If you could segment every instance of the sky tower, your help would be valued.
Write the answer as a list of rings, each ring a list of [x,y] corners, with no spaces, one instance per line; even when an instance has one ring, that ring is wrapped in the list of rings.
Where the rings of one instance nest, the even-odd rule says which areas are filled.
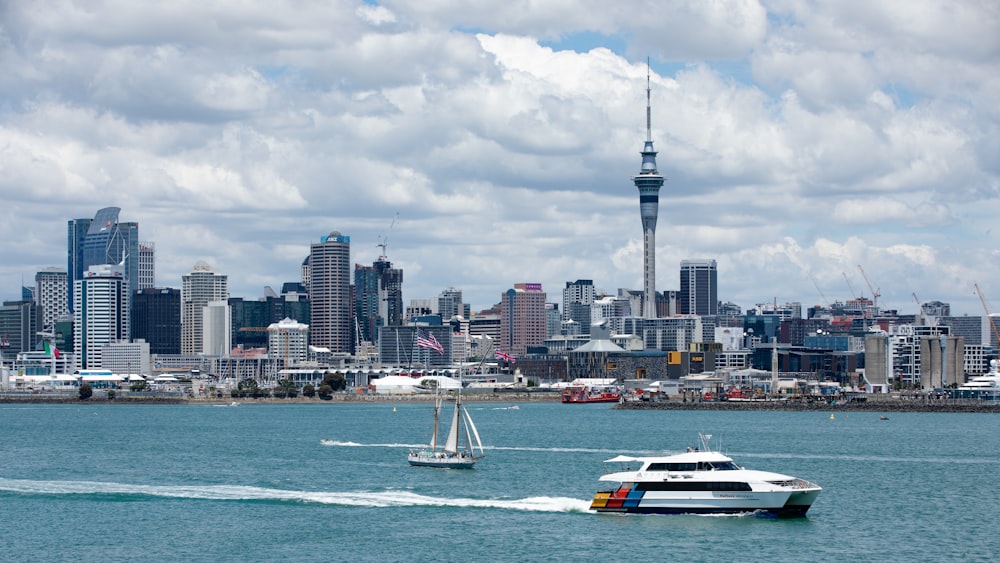
[[[656,318],[655,265],[655,233],[658,211],[658,193],[664,182],[664,177],[658,173],[655,160],[656,154],[651,137],[651,123],[649,66],[647,62],[647,96],[646,119],[647,132],[646,139],[642,152],[642,163],[640,173],[632,178],[640,197],[640,211],[644,235],[644,243],[643,318]]]

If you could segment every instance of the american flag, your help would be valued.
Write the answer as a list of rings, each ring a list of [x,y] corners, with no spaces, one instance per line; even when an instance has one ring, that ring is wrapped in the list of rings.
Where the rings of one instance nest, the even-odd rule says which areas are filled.
[[[503,352],[499,350],[495,350],[495,356],[499,359],[501,359],[507,362],[515,362],[516,360],[514,356],[508,353]]]
[[[416,343],[418,347],[435,350],[440,354],[444,354],[444,349],[440,342],[429,332],[422,329],[418,329]]]

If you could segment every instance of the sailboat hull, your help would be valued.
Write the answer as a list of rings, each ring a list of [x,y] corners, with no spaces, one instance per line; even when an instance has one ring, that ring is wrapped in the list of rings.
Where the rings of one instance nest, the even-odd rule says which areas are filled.
[[[419,452],[409,454],[408,459],[409,464],[413,466],[440,468],[469,469],[473,468],[477,458],[469,456],[427,452]]]

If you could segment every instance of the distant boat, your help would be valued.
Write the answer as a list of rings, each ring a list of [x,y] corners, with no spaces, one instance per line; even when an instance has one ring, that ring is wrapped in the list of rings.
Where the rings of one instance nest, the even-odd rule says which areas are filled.
[[[468,411],[462,404],[461,390],[458,390],[450,428],[442,446],[438,443],[440,415],[443,399],[439,393],[435,398],[432,435],[429,447],[410,451],[408,457],[409,464],[415,466],[468,469],[472,468],[478,459],[484,457],[484,451],[478,432]]]
[[[888,417],[884,415],[880,415],[879,419],[882,420],[888,420]]]
[[[562,393],[562,403],[599,403],[620,402],[622,397],[620,389],[614,385],[572,385],[565,388]]]

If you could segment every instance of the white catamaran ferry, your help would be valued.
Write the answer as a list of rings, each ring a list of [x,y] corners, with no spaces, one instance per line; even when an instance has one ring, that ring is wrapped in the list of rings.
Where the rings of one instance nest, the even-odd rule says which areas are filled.
[[[709,447],[711,435],[699,434],[702,446],[676,455],[649,457],[618,456],[606,462],[633,465],[638,464],[638,470],[629,469],[603,475],[599,481],[616,483],[616,487],[599,491],[595,494],[590,509],[599,512],[681,514],[719,514],[756,512],[761,514],[785,517],[804,516],[822,489],[814,483],[786,475],[764,471],[746,469],[735,464],[732,459]]]

